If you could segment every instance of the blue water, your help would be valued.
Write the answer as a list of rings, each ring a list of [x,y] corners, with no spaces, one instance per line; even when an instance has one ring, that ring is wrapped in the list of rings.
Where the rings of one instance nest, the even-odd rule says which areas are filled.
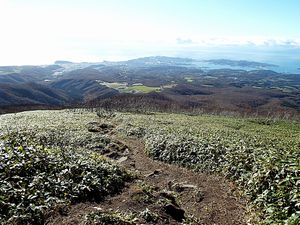
[[[133,47],[128,46],[128,48],[120,49],[112,55],[118,55],[123,60],[131,59],[149,56],[162,56],[179,57],[190,58],[200,60],[220,59],[243,60],[259,62],[278,65],[278,67],[263,68],[283,73],[295,73],[300,74],[300,52],[300,46],[296,47],[290,46],[250,46],[252,45],[244,46],[212,46],[208,47],[198,46],[174,46],[153,45],[149,46]],[[241,69],[248,70],[254,70],[259,68],[233,67],[221,65],[206,64],[204,63],[199,65],[200,67],[219,68]],[[109,60],[110,51],[101,50],[96,52],[101,52],[103,58]]]
[[[268,61],[269,62],[264,62],[267,63],[275,64],[278,66],[272,66],[266,67],[268,66],[260,67],[252,67],[240,66],[220,65],[215,64],[207,62],[200,61],[196,63],[195,64],[205,70],[216,69],[237,69],[250,71],[251,70],[261,70],[259,69],[266,70],[270,70],[281,73],[294,74],[300,74],[300,70],[298,67],[298,61],[291,62],[291,61],[286,62],[282,61],[278,62],[277,63]]]
[[[201,60],[214,59],[220,59],[243,60],[254,61],[259,62],[277,65],[279,67],[266,67],[262,69],[269,69],[277,72],[286,73],[295,73],[300,74],[300,47],[294,48],[282,48],[278,47],[274,48],[268,47],[249,47],[234,47],[212,48],[205,48],[191,49],[179,52],[178,56],[187,57]],[[250,70],[259,69],[254,67],[241,67],[221,65],[216,65],[209,63],[202,63],[204,62],[198,64],[211,69],[221,68],[238,69]]]

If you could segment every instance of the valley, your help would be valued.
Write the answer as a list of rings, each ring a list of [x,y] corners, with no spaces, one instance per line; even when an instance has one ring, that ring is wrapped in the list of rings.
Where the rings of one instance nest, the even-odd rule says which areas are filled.
[[[55,65],[40,66],[1,67],[0,84],[0,117],[0,170],[1,174],[0,189],[0,222],[6,224],[194,224],[289,224],[296,225],[299,221],[299,201],[298,177],[299,157],[300,74],[284,74],[265,69],[205,69],[192,59],[165,57],[146,57],[122,62],[76,63],[58,60]],[[216,60],[210,63],[236,66],[271,67],[275,66],[256,62]]]
[[[116,0],[40,1],[0,0],[0,19],[2,34],[0,38],[0,225],[300,225],[300,28],[300,0],[230,0],[222,1],[210,0],[166,1]]]
[[[268,115],[294,118],[298,117],[300,110],[300,98],[299,94],[300,84],[300,76],[296,74],[285,74],[272,71],[274,65],[248,61],[220,60],[206,60],[209,62],[224,65],[228,64],[233,66],[232,69],[225,68],[221,69],[206,69],[201,66],[201,62],[193,59],[156,56],[118,62],[84,63],[74,63],[66,61],[57,61],[55,65],[41,66],[23,66],[1,67],[0,83],[1,87],[0,103],[2,112],[18,110],[19,106],[27,106],[41,108],[83,106],[103,106],[113,108],[115,99],[122,99],[123,103],[136,99],[152,99],[152,95],[156,94],[157,98],[149,104],[145,103],[142,108],[151,110],[154,105],[157,109],[163,108],[162,104],[176,105],[177,110],[189,112],[224,113],[230,113],[242,115]],[[254,66],[252,70],[234,69],[234,65]],[[140,107],[131,103],[130,108]],[[25,92],[23,87],[27,87]],[[42,94],[41,89],[45,90]],[[161,102],[162,98],[165,103]]]

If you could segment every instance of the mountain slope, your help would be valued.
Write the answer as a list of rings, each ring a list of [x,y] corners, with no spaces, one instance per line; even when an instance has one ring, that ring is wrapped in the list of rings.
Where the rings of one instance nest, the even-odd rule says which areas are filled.
[[[92,102],[97,105],[97,100],[102,104],[104,97],[107,105],[110,97],[112,101],[116,100],[115,95],[122,105],[126,102],[144,106],[151,105],[151,108],[164,105],[159,97],[163,95],[168,98],[166,105],[170,105],[174,108],[186,107],[190,110],[213,112],[226,112],[267,115],[295,117],[299,117],[300,107],[300,75],[280,73],[273,67],[275,71],[269,70],[271,65],[257,62],[238,60],[221,60],[222,67],[209,67],[202,61],[185,58],[154,56],[118,62],[87,63],[89,62],[76,63],[61,61],[55,62],[59,64],[44,66],[0,66],[0,84],[13,85],[33,82],[45,85],[55,92],[59,89],[69,99],[68,104]],[[2,106],[14,102],[14,104],[23,103],[30,104],[44,101],[37,100],[32,94],[24,92],[22,96],[9,92],[10,88],[1,89]],[[149,96],[142,90],[161,92],[162,95]],[[119,93],[132,93],[137,96],[124,95],[119,98]],[[49,101],[57,104],[61,100],[55,101]],[[252,69],[246,69],[250,65]],[[112,102],[108,105],[116,104]]]
[[[119,92],[115,90],[99,84],[98,82],[92,80],[80,79],[65,79],[57,81],[50,83],[50,87],[62,90],[71,98],[75,99],[78,101],[85,101],[92,100],[96,98],[101,99],[99,98],[104,98],[113,96],[118,94]]]
[[[64,68],[58,65],[49,65],[47,66],[4,66],[0,67],[0,83],[7,81],[11,78],[13,80],[21,82],[27,81],[28,82],[42,81],[46,79],[52,78],[53,73],[54,73],[63,69]]]
[[[7,106],[28,105],[60,105],[67,104],[72,99],[66,95],[63,91],[51,88],[44,85],[33,83],[23,83],[21,84],[0,84],[0,105],[3,107]]]

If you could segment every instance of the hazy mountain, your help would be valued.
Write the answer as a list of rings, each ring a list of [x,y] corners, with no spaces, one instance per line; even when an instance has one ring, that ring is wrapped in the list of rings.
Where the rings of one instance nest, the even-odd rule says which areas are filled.
[[[53,63],[56,64],[71,64],[74,62],[62,60],[57,60]]]
[[[63,69],[64,68],[58,65],[48,65],[46,66],[8,66],[0,67],[0,81],[1,83],[4,79],[2,80],[3,76],[6,75],[6,79],[8,79],[8,76],[13,76],[16,78],[18,74],[22,78],[18,78],[15,80],[17,80],[21,79],[22,83],[24,81],[42,81],[45,79],[51,78],[54,73]]]
[[[153,56],[151,57],[147,57],[129,60],[127,61],[122,62],[124,63],[133,66],[140,66],[167,65],[173,65],[171,66],[178,65],[186,65],[190,64],[195,61],[195,60],[187,58],[170,57],[162,56]]]
[[[278,67],[278,65],[271,64],[258,62],[242,60],[237,60],[219,59],[212,59],[210,60],[204,60],[204,62],[206,62],[217,65],[226,65],[236,67],[251,67],[255,68],[256,67],[264,68],[273,67]]]

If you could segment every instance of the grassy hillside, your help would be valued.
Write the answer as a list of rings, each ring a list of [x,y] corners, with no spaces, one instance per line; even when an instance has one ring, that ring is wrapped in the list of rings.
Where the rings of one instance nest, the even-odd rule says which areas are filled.
[[[69,113],[65,111],[37,111],[3,115],[0,118],[0,224],[45,224],[47,218],[56,213],[65,213],[68,205],[87,201],[97,202],[120,191],[124,187],[125,181],[131,178],[127,172],[103,157],[100,153],[94,150],[95,146],[106,148],[115,143],[110,139],[102,135],[96,135],[88,130],[86,126],[88,122],[97,120],[96,114],[84,114]]]
[[[105,112],[98,113],[82,110],[37,111],[0,115],[0,223],[19,224],[29,223],[42,224],[56,211],[63,211],[65,205],[87,201],[98,201],[121,190],[129,176],[127,172],[107,158],[105,154],[109,152],[115,155],[118,151],[110,151],[111,148],[119,148],[120,143],[105,133],[95,132],[95,126],[101,121],[106,120],[105,129],[115,127],[112,133],[135,137],[144,140],[146,153],[154,159],[210,173],[212,176],[221,175],[236,183],[240,194],[248,200],[248,209],[252,219],[250,224],[287,224],[298,225],[300,221],[300,160],[300,124],[292,121],[271,120],[258,118],[236,118],[206,115],[192,116],[181,114],[166,114],[161,113],[143,114],[116,113],[115,117],[106,118]],[[128,202],[132,198],[127,195]],[[127,160],[135,155],[131,154]],[[131,160],[127,163],[131,167]]]
[[[299,183],[300,173],[300,124],[287,121],[273,121],[266,119],[242,119],[214,116],[191,116],[175,114],[161,114],[145,115],[123,114],[118,117],[124,123],[120,130],[130,136],[132,135],[144,138],[148,154],[155,159],[184,166],[198,170],[221,173],[238,184],[241,192],[250,201],[249,208],[261,222],[268,224],[300,224],[300,187]]]

